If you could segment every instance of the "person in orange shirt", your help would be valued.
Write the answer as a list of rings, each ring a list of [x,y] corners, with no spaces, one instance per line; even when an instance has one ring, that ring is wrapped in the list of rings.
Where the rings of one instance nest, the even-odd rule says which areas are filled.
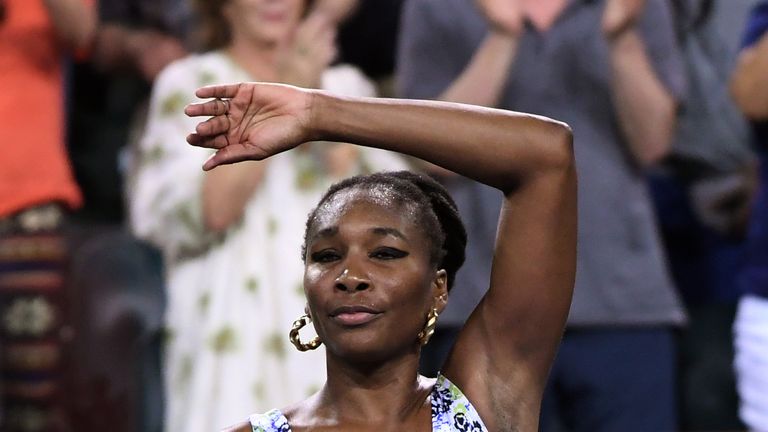
[[[0,28],[0,77],[5,85],[0,102],[0,151],[3,156],[0,160],[0,218],[4,218],[34,206],[58,201],[73,208],[80,204],[80,196],[70,171],[65,152],[63,122],[64,115],[62,61],[62,54],[86,50],[96,25],[95,12],[84,0],[4,0],[5,13]]]
[[[62,316],[60,305],[63,298],[63,266],[66,250],[60,230],[62,207],[74,208],[80,205],[81,198],[66,156],[64,136],[64,79],[62,67],[64,55],[78,55],[88,49],[96,27],[96,16],[92,0],[0,0],[0,81],[4,84],[0,99],[0,246],[0,348],[4,355],[0,383],[3,400],[0,415],[0,429],[9,431],[60,430],[64,421],[56,399],[62,396],[60,367],[61,347],[59,339]]]

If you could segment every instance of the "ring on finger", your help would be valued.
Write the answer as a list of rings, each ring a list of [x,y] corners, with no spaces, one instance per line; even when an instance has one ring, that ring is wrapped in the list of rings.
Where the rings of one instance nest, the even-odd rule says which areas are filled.
[[[223,99],[217,98],[216,101],[216,110],[215,108],[216,115],[227,114],[229,109],[228,101]],[[222,112],[218,111],[220,106],[223,111]]]

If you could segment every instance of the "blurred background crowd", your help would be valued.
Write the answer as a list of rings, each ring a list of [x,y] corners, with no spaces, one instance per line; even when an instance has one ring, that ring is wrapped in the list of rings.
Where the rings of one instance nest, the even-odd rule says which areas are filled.
[[[468,254],[435,335],[422,354],[422,373],[436,374],[457,332],[487,287],[500,198],[493,190],[424,162],[343,144],[317,142],[263,162],[251,162],[204,173],[200,168],[210,153],[184,143],[196,123],[182,114],[197,88],[208,84],[256,80],[319,88],[344,95],[438,99],[530,112],[566,121],[573,127],[579,182],[579,247],[576,289],[566,332],[545,393],[541,421],[542,431],[768,431],[768,171],[762,163],[768,143],[768,1],[747,0],[0,0],[0,431],[212,431],[305,397],[320,389],[325,375],[323,352],[299,353],[287,341],[292,322],[304,313],[301,250],[303,221],[324,190],[336,180],[359,173],[407,168],[427,172],[446,185],[456,200],[469,231]]]

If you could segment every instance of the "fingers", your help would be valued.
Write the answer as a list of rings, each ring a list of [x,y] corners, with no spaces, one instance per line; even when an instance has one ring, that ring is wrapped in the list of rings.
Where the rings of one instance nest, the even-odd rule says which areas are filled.
[[[353,13],[356,9],[358,5],[358,0],[316,0],[314,4],[311,14],[320,13],[324,15],[335,24],[339,24]]]
[[[212,137],[216,135],[225,134],[229,131],[230,125],[230,120],[227,116],[221,115],[220,116],[216,116],[198,124],[195,130],[200,136],[208,137]]]
[[[188,143],[194,146],[206,148],[219,149],[225,148],[229,145],[229,141],[225,135],[208,136],[204,136],[197,133],[189,134],[186,139]]]
[[[224,98],[231,99],[236,95],[239,88],[240,84],[229,84],[225,85],[216,85],[208,86],[200,88],[196,91],[196,96],[200,98]]]
[[[303,41],[310,41],[315,40],[317,36],[326,31],[329,27],[333,27],[329,18],[323,13],[315,12],[305,19],[300,25],[297,31],[297,38]]]
[[[308,17],[299,27],[294,42],[295,47],[300,51],[316,51],[318,47],[334,43],[336,31],[335,27],[325,14],[315,12]]]
[[[209,158],[204,164],[202,168],[204,171],[208,171],[220,165],[231,164],[249,159],[245,148],[241,146],[229,146],[218,151]]]
[[[210,101],[188,105],[185,109],[185,114],[190,117],[203,116],[218,116],[228,113],[230,106],[230,101],[218,99],[215,99]]]

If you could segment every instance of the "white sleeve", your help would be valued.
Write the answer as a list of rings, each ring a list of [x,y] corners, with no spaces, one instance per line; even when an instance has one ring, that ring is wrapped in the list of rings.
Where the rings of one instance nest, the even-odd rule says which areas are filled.
[[[146,129],[140,141],[133,189],[129,198],[131,226],[136,235],[151,242],[163,250],[166,256],[176,257],[181,253],[199,251],[207,247],[217,236],[205,229],[202,214],[202,184],[204,176],[201,166],[213,151],[192,147],[184,140],[199,120],[187,117],[183,112],[184,107],[195,100],[194,92],[198,85],[195,58],[191,57],[172,64],[159,75],[153,88]]]
[[[322,89],[338,95],[347,96],[370,97],[376,96],[376,89],[373,83],[358,69],[351,65],[342,64],[332,67],[323,73],[322,80]]]

